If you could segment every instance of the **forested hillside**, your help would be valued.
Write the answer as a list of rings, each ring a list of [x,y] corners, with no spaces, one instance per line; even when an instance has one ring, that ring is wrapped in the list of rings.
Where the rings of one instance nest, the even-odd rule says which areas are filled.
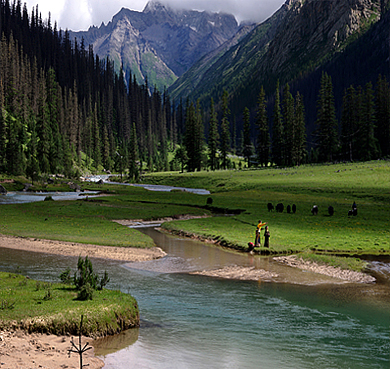
[[[50,19],[43,21],[36,7],[30,14],[20,1],[0,0],[0,29],[1,33],[0,68],[0,172],[12,175],[25,175],[33,180],[60,173],[76,178],[83,173],[107,170],[127,174],[130,181],[137,180],[143,171],[225,169],[244,165],[242,161],[236,162],[231,157],[236,154],[244,157],[246,166],[261,165],[293,166],[309,162],[324,162],[344,160],[370,160],[390,155],[390,109],[389,62],[390,12],[383,12],[381,20],[375,23],[366,33],[312,73],[304,73],[290,83],[276,84],[275,90],[267,93],[263,86],[249,87],[246,93],[249,98],[222,90],[204,106],[198,101],[172,102],[167,92],[149,88],[148,83],[139,85],[133,75],[127,84],[122,72],[115,74],[113,63],[108,59],[100,60],[90,46],[86,47],[83,41],[71,40],[67,31],[58,30]]]
[[[0,19],[1,43],[0,68],[0,171],[16,175],[28,173],[30,177],[45,173],[63,173],[76,176],[76,169],[82,165],[93,170],[102,169],[123,171],[138,160],[149,165],[149,169],[168,169],[168,151],[176,141],[178,131],[182,130],[183,122],[182,112],[177,118],[173,111],[168,95],[155,91],[151,94],[147,84],[139,86],[133,77],[127,86],[121,74],[115,75],[112,62],[108,59],[102,60],[95,56],[91,47],[86,47],[83,42],[71,41],[68,33],[57,29],[56,23],[52,24],[51,19],[43,21],[37,7],[29,15],[26,6],[22,7],[20,0],[11,5],[8,0],[0,0],[1,15]],[[131,166],[139,170],[139,165]]]

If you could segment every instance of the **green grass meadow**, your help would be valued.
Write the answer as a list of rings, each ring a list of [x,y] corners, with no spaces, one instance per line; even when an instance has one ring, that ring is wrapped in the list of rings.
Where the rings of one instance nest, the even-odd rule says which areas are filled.
[[[286,253],[306,251],[337,254],[390,254],[390,163],[385,160],[365,163],[310,166],[303,166],[298,168],[278,169],[271,168],[254,170],[189,173],[174,175],[156,175],[147,178],[147,182],[170,184],[175,183],[179,186],[202,187],[212,191],[213,206],[232,209],[243,209],[242,213],[238,215],[175,222],[164,225],[171,230],[183,230],[189,233],[195,233],[210,238],[222,240],[228,245],[235,244],[244,249],[249,241],[254,241],[256,225],[259,219],[268,222],[271,234],[270,244],[272,253]],[[275,206],[279,202],[284,203],[284,213],[268,212],[267,207],[269,201]],[[348,213],[354,201],[358,204],[358,213],[357,217],[348,217]],[[286,206],[295,204],[297,208],[296,214],[286,213]],[[313,205],[319,206],[319,213],[316,217],[310,213]],[[333,206],[335,211],[333,216],[328,215],[328,206]]]
[[[153,243],[149,238],[138,231],[113,223],[113,219],[143,219],[148,220],[187,214],[198,215],[211,215],[211,210],[218,212],[213,217],[165,223],[164,227],[172,231],[181,231],[220,241],[222,245],[246,250],[248,242],[254,241],[256,225],[259,220],[268,222],[271,235],[269,252],[274,253],[292,253],[306,251],[321,253],[356,255],[390,255],[390,161],[376,161],[372,162],[326,165],[310,165],[285,169],[273,168],[187,173],[157,173],[143,177],[144,183],[148,183],[207,189],[211,191],[211,195],[197,195],[179,191],[169,192],[155,192],[132,186],[106,185],[83,183],[83,189],[103,191],[108,195],[85,201],[51,201],[18,205],[1,205],[0,234],[117,246],[151,247]],[[268,212],[267,202],[284,203],[284,213]],[[355,217],[347,217],[354,200],[357,204],[359,214]],[[319,213],[316,217],[310,213],[313,205],[319,206]],[[286,208],[295,204],[298,212],[288,214]],[[328,206],[334,206],[334,215],[329,217]],[[213,199],[212,207],[205,206],[209,196]]]
[[[102,191],[107,191],[110,195],[91,198],[87,201],[82,200],[60,201],[49,201],[24,204],[0,205],[0,233],[7,235],[96,244],[101,245],[145,248],[155,246],[151,239],[138,231],[118,224],[111,221],[121,219],[143,219],[150,220],[170,216],[177,216],[185,214],[201,215],[206,211],[192,206],[183,206],[167,203],[161,203],[159,193],[156,197],[147,195],[154,195],[145,189],[129,186],[100,186],[92,184],[85,184],[86,189]]]
[[[132,296],[120,292],[104,289],[100,291],[94,291],[93,300],[81,301],[76,299],[77,293],[74,287],[60,283],[47,283],[33,280],[17,274],[0,272],[0,329],[13,329],[20,328],[30,332],[49,333],[63,335],[68,333],[76,335],[80,324],[81,315],[83,315],[83,334],[89,336],[102,336],[119,332],[125,329],[139,325],[139,314],[137,302]]]

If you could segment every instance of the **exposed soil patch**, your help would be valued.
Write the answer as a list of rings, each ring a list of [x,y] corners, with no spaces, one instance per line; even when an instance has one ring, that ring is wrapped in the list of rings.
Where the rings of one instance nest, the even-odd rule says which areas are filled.
[[[71,347],[71,336],[61,336],[41,334],[28,334],[23,331],[3,332],[0,331],[0,369],[28,369],[45,368],[49,369],[56,368],[61,368],[76,369],[80,368],[79,355],[75,353],[68,355],[68,351]],[[83,355],[83,364],[88,366],[91,369],[98,369],[103,368],[105,362],[94,356],[94,349],[86,351]],[[87,342],[91,344],[93,340],[82,336],[82,345],[84,346]],[[74,337],[74,342],[78,344],[78,337]]]
[[[269,281],[278,276],[277,274],[267,271],[263,269],[256,269],[253,267],[227,266],[220,269],[200,271],[189,273],[195,275],[201,275],[211,277],[228,279],[239,280],[248,280],[252,281],[267,280]]]
[[[361,272],[357,272],[334,267],[326,265],[320,265],[316,263],[299,258],[294,255],[287,256],[275,257],[272,259],[285,265],[309,271],[316,273],[321,274],[351,282],[360,283],[373,283],[377,280],[375,278],[367,274]]]
[[[112,220],[115,222],[122,225],[130,227],[148,227],[153,226],[157,227],[161,225],[162,223],[177,220],[184,220],[197,219],[210,217],[208,215],[202,216],[184,215],[180,215],[176,217],[169,217],[161,218],[154,220],[131,219],[129,220]]]
[[[70,256],[94,257],[114,260],[134,262],[146,261],[160,258],[165,256],[167,254],[159,248],[155,247],[150,249],[146,249],[126,247],[101,246],[89,244],[83,244],[68,242],[26,238],[0,235],[0,247],[52,254]]]

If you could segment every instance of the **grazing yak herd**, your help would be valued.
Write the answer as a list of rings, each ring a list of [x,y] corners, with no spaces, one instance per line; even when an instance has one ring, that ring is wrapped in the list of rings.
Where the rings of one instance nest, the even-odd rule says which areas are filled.
[[[277,212],[282,213],[284,210],[284,204],[282,203],[278,203],[275,208],[273,203],[268,203],[267,206],[269,212],[273,211],[275,209],[276,211]],[[354,202],[352,206],[352,209],[348,211],[348,216],[357,216],[357,206],[355,202]],[[297,208],[295,204],[291,205],[293,206],[287,205],[287,213],[291,213],[295,214],[297,210]],[[317,205],[314,205],[311,210],[312,215],[318,215],[319,210]],[[333,206],[329,206],[328,208],[328,212],[329,216],[333,216],[334,214],[334,210]]]

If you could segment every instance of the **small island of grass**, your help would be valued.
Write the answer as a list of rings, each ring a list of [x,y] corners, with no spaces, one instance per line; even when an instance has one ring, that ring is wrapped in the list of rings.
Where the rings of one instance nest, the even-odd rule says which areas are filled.
[[[139,327],[139,312],[136,300],[131,296],[122,292],[105,289],[94,291],[93,299],[83,301],[77,298],[78,293],[74,286],[62,283],[50,283],[34,280],[18,274],[0,272],[0,308],[1,312],[0,329],[8,331],[21,329],[31,333],[44,333],[60,335],[79,335],[80,316],[84,316],[82,332],[83,336],[98,337],[114,334],[130,328]]]

